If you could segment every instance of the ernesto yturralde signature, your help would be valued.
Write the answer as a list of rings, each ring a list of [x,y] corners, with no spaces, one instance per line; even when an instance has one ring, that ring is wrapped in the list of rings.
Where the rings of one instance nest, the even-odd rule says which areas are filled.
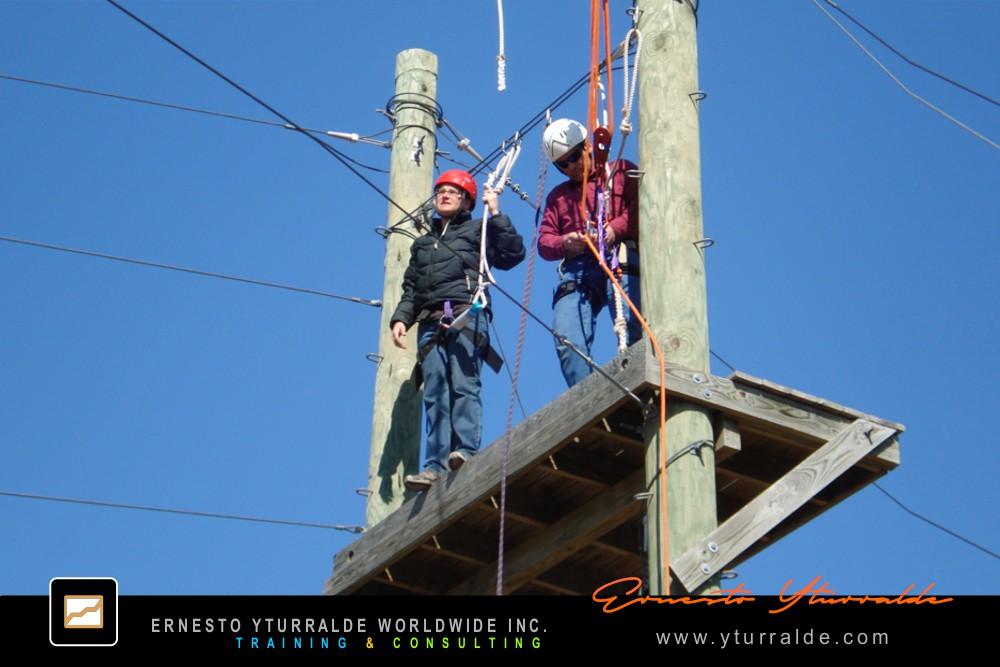
[[[729,605],[755,601],[753,594],[740,583],[735,588],[718,590],[707,596],[662,596],[635,595],[642,588],[642,580],[637,577],[626,577],[602,585],[593,592],[592,599],[598,603],[603,603],[603,611],[610,614],[634,605],[656,604],[681,605],[701,604],[706,605]],[[917,595],[910,595],[916,586],[912,584],[897,597],[875,596],[839,596],[818,576],[808,584],[792,593],[787,592],[793,588],[791,579],[785,585],[777,599],[785,606],[768,611],[772,614],[782,613],[805,599],[806,604],[845,604],[908,605],[930,604],[934,605],[952,602],[953,598],[940,598],[927,595],[933,587],[933,582]]]

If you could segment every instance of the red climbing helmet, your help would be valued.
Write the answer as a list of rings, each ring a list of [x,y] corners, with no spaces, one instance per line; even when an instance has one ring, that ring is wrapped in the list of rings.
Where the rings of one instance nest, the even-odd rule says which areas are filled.
[[[471,199],[470,211],[474,207],[477,200],[477,186],[474,178],[467,172],[460,170],[449,170],[442,173],[435,182],[434,188],[436,191],[438,187],[444,184],[454,185],[468,194]]]

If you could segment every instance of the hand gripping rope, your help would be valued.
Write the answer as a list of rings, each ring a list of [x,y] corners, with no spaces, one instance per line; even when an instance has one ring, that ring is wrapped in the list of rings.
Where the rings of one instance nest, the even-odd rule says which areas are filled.
[[[481,227],[480,250],[480,259],[476,289],[473,294],[470,307],[462,311],[457,317],[451,318],[451,312],[446,312],[441,325],[446,329],[460,330],[464,325],[463,320],[478,313],[487,306],[486,289],[487,284],[495,284],[495,280],[491,274],[487,259],[486,247],[487,243],[487,226],[490,215],[488,207],[484,207],[483,217]],[[484,187],[492,190],[499,195],[503,190],[513,166],[520,151],[520,139],[515,135],[514,144],[510,150],[503,146],[504,155],[500,160],[497,167],[488,177]],[[445,323],[444,318],[450,320]]]
[[[479,272],[476,289],[473,296],[473,304],[479,304],[481,308],[486,306],[485,283],[495,283],[487,261],[487,226],[490,215],[488,207],[484,207],[481,231]],[[518,135],[515,135],[513,146],[508,150],[505,145],[502,149],[504,154],[494,171],[489,174],[484,188],[492,190],[498,195],[502,193],[512,168],[518,157],[521,143]]]

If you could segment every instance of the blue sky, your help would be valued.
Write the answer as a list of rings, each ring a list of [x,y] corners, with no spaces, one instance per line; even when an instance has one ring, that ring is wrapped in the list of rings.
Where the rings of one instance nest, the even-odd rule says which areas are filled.
[[[1000,550],[996,488],[997,256],[1000,215],[1000,151],[906,94],[810,0],[704,1],[699,13],[704,228],[716,244],[707,251],[710,348],[741,371],[905,425],[900,466],[879,484],[907,507],[995,553]],[[0,241],[0,492],[328,525],[363,525],[375,366],[365,356],[378,350],[379,311],[357,303]],[[311,140],[274,126],[56,89],[2,78],[0,236],[370,299],[381,299],[384,241],[373,230],[387,223],[387,202]],[[496,2],[126,2],[124,6],[303,127],[373,135],[390,129],[380,110],[392,95],[395,55],[406,48],[425,48],[439,56],[438,100],[446,118],[485,155],[588,71],[588,3],[504,1],[507,91],[496,91]],[[0,594],[44,594],[55,576],[115,576],[123,594],[318,594],[332,569],[332,557],[355,538],[345,531],[0,496]],[[279,119],[106,2],[0,2],[0,74],[266,120]],[[919,520],[870,487],[739,567],[737,578],[758,595],[821,576],[839,593],[900,593],[910,584],[948,594],[997,593],[998,559]],[[985,0],[843,0],[840,5],[908,57],[995,100],[1000,97],[1000,2]],[[1000,142],[1000,107],[921,72],[866,37],[861,41],[912,91],[994,142]],[[529,323],[519,391],[527,413],[536,411],[565,389],[548,332]],[[503,435],[510,380],[485,373],[486,443]],[[529,133],[512,177],[534,196],[540,135]],[[537,263],[530,309],[548,321],[555,266]],[[495,296],[500,342],[512,356],[520,311]],[[331,145],[366,165],[387,170],[389,152],[376,146],[338,142]],[[534,211],[507,193],[501,204],[528,238]],[[612,40],[625,38],[630,2],[611,0]],[[496,277],[512,295],[523,291],[526,264]],[[579,92],[553,113],[583,119],[586,97]],[[611,359],[613,336],[609,325],[599,332],[598,361]],[[358,168],[385,192],[387,174]],[[834,13],[860,40],[864,32]],[[637,161],[634,139],[624,154]]]

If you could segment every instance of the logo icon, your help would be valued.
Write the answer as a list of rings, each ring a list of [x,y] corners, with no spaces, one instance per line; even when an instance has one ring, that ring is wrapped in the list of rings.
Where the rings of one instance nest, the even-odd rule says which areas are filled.
[[[64,628],[103,628],[103,607],[104,599],[103,595],[88,596],[82,595],[65,595],[64,600]]]
[[[55,578],[50,581],[49,612],[50,643],[56,646],[111,646],[117,643],[117,580],[110,578]]]

